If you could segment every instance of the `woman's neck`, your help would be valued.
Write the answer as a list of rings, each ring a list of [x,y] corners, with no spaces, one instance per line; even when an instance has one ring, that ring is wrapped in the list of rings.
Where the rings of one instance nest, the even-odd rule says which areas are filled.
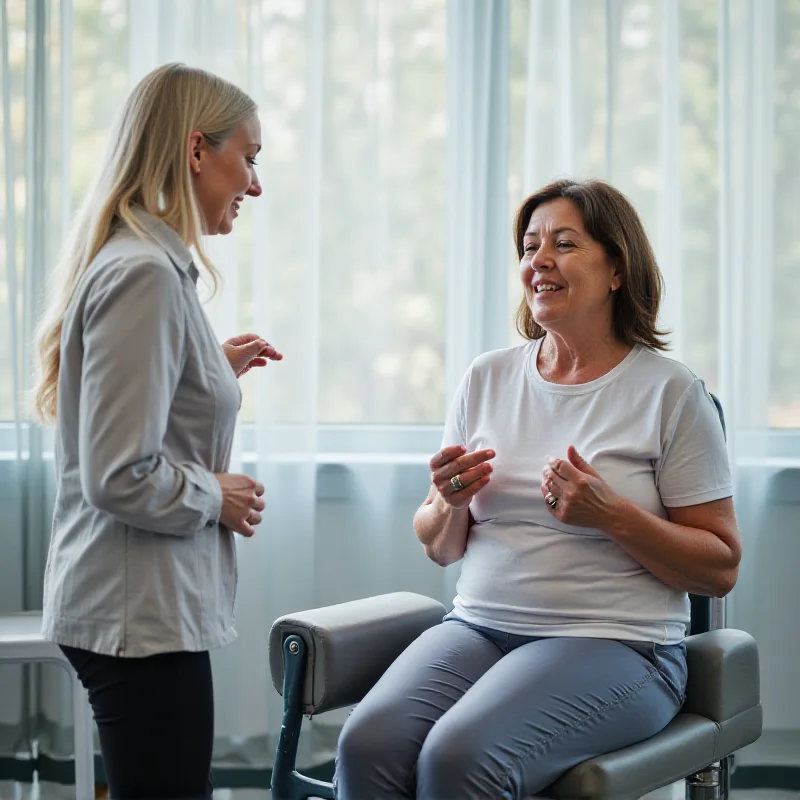
[[[547,332],[538,351],[537,368],[544,381],[560,384],[582,384],[598,379],[616,367],[632,351],[632,347],[620,341],[610,333],[604,336],[565,337],[555,333]]]

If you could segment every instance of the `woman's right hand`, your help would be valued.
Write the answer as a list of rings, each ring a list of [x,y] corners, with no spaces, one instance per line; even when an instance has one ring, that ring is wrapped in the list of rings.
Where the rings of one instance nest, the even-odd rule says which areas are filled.
[[[487,462],[495,457],[495,451],[491,449],[478,450],[468,454],[464,445],[447,446],[430,459],[431,480],[443,502],[454,508],[462,508],[468,506],[473,498],[489,481],[493,466]],[[456,475],[463,489],[459,489],[454,486],[452,480]]]
[[[215,477],[218,481],[222,490],[223,501],[219,522],[229,529],[247,537],[253,536],[255,532],[254,528],[262,521],[261,512],[265,506],[262,496],[264,492],[263,484],[244,474],[216,473]]]

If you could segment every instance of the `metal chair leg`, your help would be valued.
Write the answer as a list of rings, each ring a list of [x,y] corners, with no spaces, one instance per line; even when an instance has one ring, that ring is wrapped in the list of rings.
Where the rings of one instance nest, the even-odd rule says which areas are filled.
[[[284,669],[283,692],[283,713],[281,730],[273,768],[271,787],[272,795],[275,800],[305,800],[311,797],[333,800],[334,794],[332,785],[303,776],[296,769],[296,758],[302,721],[302,689],[305,672],[307,648],[302,638],[296,635],[288,636],[283,645]]]
[[[686,800],[729,800],[730,789],[731,756],[718,761],[690,776],[686,780]]]

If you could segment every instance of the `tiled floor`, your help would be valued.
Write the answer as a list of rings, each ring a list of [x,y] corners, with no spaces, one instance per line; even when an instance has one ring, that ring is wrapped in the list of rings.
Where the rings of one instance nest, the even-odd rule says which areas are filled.
[[[0,800],[71,800],[74,796],[71,787],[48,784],[32,786],[0,782]],[[731,800],[800,800],[800,793],[771,790],[739,790],[732,792]],[[215,800],[270,800],[270,792],[261,790],[222,790],[215,792]],[[684,795],[682,784],[677,785],[649,795],[642,800],[683,800]]]

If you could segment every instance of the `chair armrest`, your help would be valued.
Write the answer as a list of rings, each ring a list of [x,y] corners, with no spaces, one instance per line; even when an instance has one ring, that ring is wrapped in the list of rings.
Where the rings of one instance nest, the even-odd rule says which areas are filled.
[[[718,629],[687,638],[688,682],[684,712],[696,714],[719,723],[732,719],[741,713],[760,705],[760,685],[758,652],[754,638],[743,631],[732,629]]]
[[[441,622],[446,611],[442,604],[425,596],[407,592],[398,592],[287,615],[276,620],[271,629],[269,639],[269,658],[273,684],[280,694],[283,689],[283,642],[291,634],[299,635],[305,643],[308,651],[302,698],[303,713],[310,715],[354,704],[360,701],[402,651],[425,630]]]

